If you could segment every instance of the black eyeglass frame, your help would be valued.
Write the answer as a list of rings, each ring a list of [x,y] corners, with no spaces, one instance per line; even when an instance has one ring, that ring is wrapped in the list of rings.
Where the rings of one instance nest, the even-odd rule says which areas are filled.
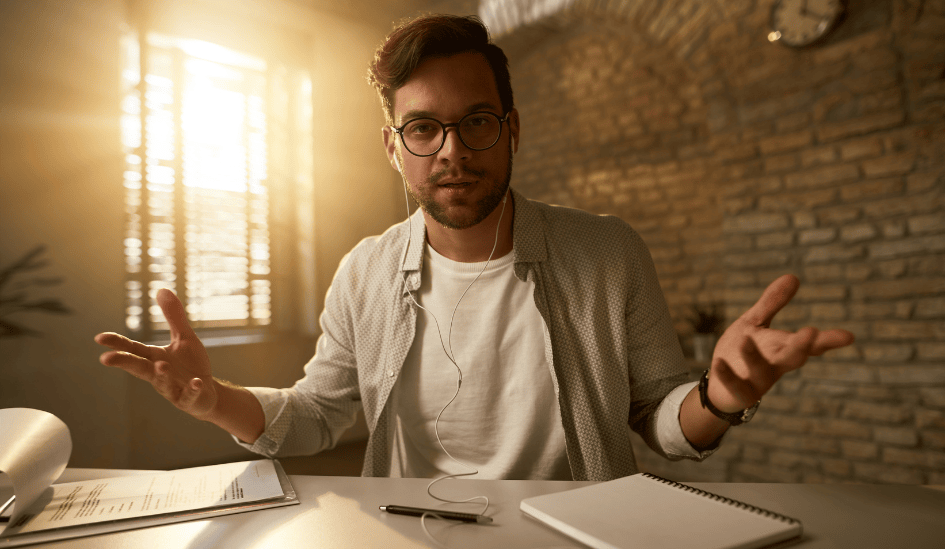
[[[428,157],[437,154],[442,148],[445,143],[448,128],[453,127],[457,128],[457,134],[462,144],[471,150],[478,151],[483,151],[492,148],[501,139],[503,123],[508,121],[511,111],[509,111],[502,117],[490,111],[476,111],[463,116],[458,122],[445,124],[435,118],[425,117],[420,117],[409,120],[399,127],[390,126],[393,131],[400,135],[402,143],[405,149],[413,155],[419,157]],[[418,120],[429,120],[438,123],[442,130],[442,137],[440,145],[433,152],[426,154],[417,154],[410,150],[405,141],[403,131],[406,126]],[[459,128],[461,123],[468,117],[482,114],[486,114],[494,117],[498,120],[500,129],[494,142],[487,147],[477,148],[469,146],[462,137],[462,133]]]

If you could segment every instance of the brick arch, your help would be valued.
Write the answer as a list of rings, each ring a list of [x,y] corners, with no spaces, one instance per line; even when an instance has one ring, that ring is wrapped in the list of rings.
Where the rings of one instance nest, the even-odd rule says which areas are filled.
[[[513,65],[547,43],[559,40],[573,29],[585,25],[599,26],[603,29],[622,28],[628,37],[638,42],[645,50],[662,53],[665,63],[636,67],[634,71],[676,72],[684,74],[683,92],[702,97],[704,110],[703,119],[707,124],[707,133],[723,131],[736,120],[735,106],[730,98],[722,96],[721,91],[728,88],[731,77],[744,78],[738,72],[742,69],[728,66],[722,58],[734,48],[743,47],[745,35],[738,31],[747,15],[765,10],[754,0],[565,0],[561,9],[538,18],[505,14],[503,19],[489,19],[488,0],[481,0],[480,14],[500,46],[504,49]],[[500,5],[510,4],[510,10],[523,9],[542,0],[493,0]]]

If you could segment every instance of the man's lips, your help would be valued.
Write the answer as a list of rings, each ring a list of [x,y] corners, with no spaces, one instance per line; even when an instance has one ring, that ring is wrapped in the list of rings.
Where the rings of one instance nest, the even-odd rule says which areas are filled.
[[[441,186],[460,187],[469,185],[482,178],[485,177],[485,172],[466,168],[455,172],[447,168],[429,177],[429,182],[436,185]]]

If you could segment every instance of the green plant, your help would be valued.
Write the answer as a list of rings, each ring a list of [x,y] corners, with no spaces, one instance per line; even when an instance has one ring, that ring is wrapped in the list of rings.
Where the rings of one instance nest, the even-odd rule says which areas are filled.
[[[695,304],[692,308],[692,313],[688,318],[693,327],[695,333],[702,334],[720,334],[724,325],[725,319],[722,305],[718,303],[712,303],[710,304]]]
[[[31,287],[51,287],[62,283],[62,277],[47,277],[35,276],[23,279],[21,275],[45,268],[48,264],[47,260],[40,257],[46,250],[45,246],[39,245],[28,252],[21,258],[10,265],[0,270],[0,338],[8,338],[24,336],[40,337],[42,333],[8,319],[12,315],[29,311],[63,315],[73,312],[55,298],[29,298],[27,290]]]

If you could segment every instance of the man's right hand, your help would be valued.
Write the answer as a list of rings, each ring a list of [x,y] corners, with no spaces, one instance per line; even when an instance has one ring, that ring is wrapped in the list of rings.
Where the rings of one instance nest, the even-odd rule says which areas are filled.
[[[209,419],[219,399],[218,387],[212,376],[210,362],[205,348],[188,323],[183,305],[173,292],[162,288],[157,294],[157,301],[168,323],[172,342],[163,347],[149,346],[129,339],[119,334],[110,332],[98,334],[95,338],[96,343],[113,349],[100,355],[100,362],[104,365],[123,369],[132,375],[151,383],[156,391],[178,408],[198,419]]]

